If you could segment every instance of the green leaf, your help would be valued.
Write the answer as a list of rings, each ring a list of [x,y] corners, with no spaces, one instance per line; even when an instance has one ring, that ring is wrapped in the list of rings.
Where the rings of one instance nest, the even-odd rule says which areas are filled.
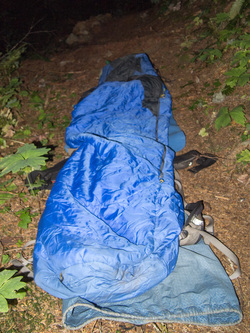
[[[245,126],[246,122],[246,119],[243,107],[242,106],[238,106],[234,108],[229,112],[231,118],[238,124],[243,125],[241,126]]]
[[[220,85],[221,87],[221,81],[220,83],[219,79],[216,79],[213,83],[213,84],[217,89]]]
[[[11,79],[10,84],[14,86],[17,86],[21,84],[21,81],[20,83],[19,78],[15,77]]]
[[[46,159],[43,155],[47,154],[50,149],[48,148],[38,148],[33,144],[26,144],[19,148],[15,154],[6,156],[0,161],[0,170],[2,170],[0,177],[10,172],[15,173],[22,171],[26,171],[28,167],[32,170],[39,169],[46,164]]]
[[[10,192],[13,191],[14,191],[18,188],[16,184],[15,183],[11,183],[8,185],[6,185],[6,190]]]
[[[13,182],[14,178],[12,178],[3,182],[1,182],[0,187],[1,190],[5,190],[7,185],[8,186],[11,185],[9,184]]]
[[[248,73],[246,73],[240,76],[238,82],[236,83],[240,86],[243,86],[248,83],[250,76]]]
[[[239,50],[241,51],[236,52],[234,55],[233,59],[231,63],[231,65],[235,65],[236,63],[240,62],[240,66],[241,68],[245,67],[248,63],[250,59],[250,51],[245,51]]]
[[[245,142],[245,141],[250,139],[250,136],[246,130],[241,136],[241,141],[244,142]]]
[[[14,299],[18,298],[19,295],[18,295],[17,291],[25,287],[26,285],[26,283],[25,282],[21,282],[22,276],[18,276],[10,279],[7,281],[5,283],[0,289],[0,294],[7,299]]]
[[[7,201],[13,197],[14,196],[16,195],[10,193],[4,192],[0,192],[0,205],[2,205],[6,203],[6,201]]]
[[[237,85],[238,79],[238,77],[231,77],[227,79],[226,82],[226,86],[230,86],[228,87],[233,88]]]
[[[237,162],[249,163],[250,161],[250,151],[249,149],[245,149],[247,150],[243,150],[240,154],[237,155]]]
[[[3,265],[7,264],[10,260],[10,259],[9,255],[3,254],[2,257],[2,263]]]
[[[228,13],[219,13],[217,14],[215,19],[217,24],[219,24],[228,20],[229,18],[229,17]]]
[[[31,135],[31,130],[27,128],[23,131],[23,135],[26,137],[30,135]]]
[[[5,298],[1,295],[0,296],[0,312],[4,313],[8,312],[8,304]]]
[[[230,28],[230,30],[226,29],[222,29],[224,30],[220,30],[219,33],[219,40],[222,41],[228,41],[226,40],[230,39],[231,36],[235,34],[236,30],[235,32],[235,29],[231,30]]]
[[[8,206],[4,206],[1,210],[0,208],[0,213],[3,214],[4,214],[11,211],[11,208]]]
[[[215,122],[215,128],[216,128],[218,132],[220,128],[228,126],[231,122],[231,120],[228,109],[227,107],[223,107],[220,109]]]
[[[246,68],[242,68],[238,67],[236,68],[234,68],[224,73],[224,75],[234,77],[239,77],[244,73],[245,73],[247,69]]]
[[[223,88],[222,93],[227,96],[231,94],[232,94],[235,89],[235,85],[232,87],[231,87],[228,85],[227,85]]]
[[[211,49],[211,54],[217,56],[215,57],[221,58],[222,56],[222,52],[218,49],[213,49],[212,51]]]
[[[27,229],[28,228],[28,224],[31,223],[32,220],[31,217],[29,210],[25,209],[27,210],[22,210],[16,213],[16,215],[20,215],[20,220],[18,224],[18,226],[24,229]]]
[[[19,239],[17,243],[15,244],[19,247],[22,247],[23,246],[23,242]]]
[[[0,146],[3,146],[1,147],[6,148],[7,144],[6,146],[6,140],[2,138],[0,138]]]
[[[17,291],[17,298],[19,299],[23,299],[26,295],[26,291],[19,291],[21,290]]]
[[[4,270],[0,272],[0,289],[3,286],[6,281],[8,281],[8,279],[9,279],[18,271],[16,270]]]
[[[25,97],[29,96],[29,95],[28,91],[24,90],[20,91],[19,95]]]
[[[20,108],[21,105],[19,100],[15,97],[11,99],[10,99],[6,105],[7,108]]]
[[[35,104],[44,104],[44,100],[39,96],[38,92],[33,92],[30,98],[30,102],[34,103]]]
[[[246,37],[245,35],[246,39],[241,41],[240,40],[239,46],[243,49],[249,49],[250,47],[250,39],[249,37],[250,35],[246,35]],[[240,36],[243,37],[244,37],[244,36]]]
[[[208,55],[207,54],[204,54],[198,58],[202,61],[205,61],[207,59]]]

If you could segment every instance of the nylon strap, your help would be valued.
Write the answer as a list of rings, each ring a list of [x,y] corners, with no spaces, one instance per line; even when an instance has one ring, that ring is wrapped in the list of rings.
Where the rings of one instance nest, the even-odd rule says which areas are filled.
[[[214,228],[214,224],[213,219],[211,216],[202,214],[203,218],[208,220],[209,222],[208,224],[204,226],[206,230],[200,230],[197,228],[192,227],[190,224],[185,226],[184,230],[188,232],[191,235],[196,236],[200,235],[203,237],[204,241],[207,245],[212,244],[222,253],[232,261],[237,267],[233,274],[229,276],[231,280],[238,278],[241,274],[241,272],[239,260],[237,256],[227,247],[220,241],[215,237],[213,236]],[[181,183],[181,179],[179,174],[174,168],[175,182],[175,183],[177,190],[182,197],[183,199],[184,206],[185,208],[187,204],[185,200],[183,188]],[[188,211],[185,211],[187,215],[188,215]],[[196,239],[196,237],[193,238]]]
[[[238,278],[241,274],[240,264],[238,258],[233,252],[214,236],[207,232],[192,228],[191,226],[187,226],[186,229],[190,234],[199,234],[203,237],[204,241],[207,245],[212,244],[227,257],[237,266],[237,268],[232,275],[229,276],[231,280]]]

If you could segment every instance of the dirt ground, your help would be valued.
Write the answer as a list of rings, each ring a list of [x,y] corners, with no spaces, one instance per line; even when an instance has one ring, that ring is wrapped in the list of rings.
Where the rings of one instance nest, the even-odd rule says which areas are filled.
[[[174,117],[186,136],[186,146],[183,152],[194,149],[204,153],[216,154],[219,158],[215,165],[194,175],[186,170],[180,171],[187,202],[204,200],[206,213],[212,215],[215,221],[215,235],[238,256],[241,264],[242,276],[233,283],[243,311],[243,321],[235,326],[210,328],[191,325],[169,324],[165,325],[154,323],[142,326],[98,320],[88,325],[78,332],[113,332],[198,332],[248,332],[249,312],[248,276],[249,272],[248,261],[248,248],[249,242],[247,229],[249,176],[246,167],[236,163],[236,154],[246,147],[240,141],[241,125],[234,124],[217,132],[214,127],[216,112],[223,105],[236,106],[243,103],[241,96],[247,95],[247,88],[242,89],[234,94],[226,97],[224,104],[213,103],[211,94],[213,83],[216,79],[224,80],[223,73],[229,64],[225,61],[208,65],[203,62],[190,63],[193,52],[202,48],[204,42],[197,39],[197,28],[192,24],[193,20],[189,12],[177,13],[173,12],[159,18],[153,10],[113,19],[104,25],[101,30],[90,43],[71,47],[61,46],[57,53],[50,57],[49,61],[41,60],[24,60],[19,71],[25,86],[31,91],[38,91],[45,100],[45,110],[57,121],[54,129],[49,128],[45,121],[42,129],[38,129],[36,124],[38,113],[28,107],[24,110],[18,126],[32,128],[32,134],[25,142],[49,140],[48,144],[56,146],[52,164],[67,156],[63,149],[65,129],[62,125],[66,115],[69,119],[72,108],[83,92],[97,85],[100,72],[107,62],[130,53],[147,53],[163,79],[172,96]],[[9,319],[1,317],[4,329],[0,332],[68,332],[61,324],[61,301],[49,296],[31,283],[30,291],[25,299],[18,302]],[[4,252],[14,256],[17,240],[21,238],[24,242],[35,238],[39,215],[35,217],[26,230],[17,227],[17,221],[12,219],[11,215],[5,214],[0,221],[1,230],[5,230],[2,240]],[[42,212],[49,191],[39,194],[40,200],[31,203],[36,211]],[[218,255],[230,274],[230,266],[225,258]],[[8,151],[14,151],[18,146],[18,142],[11,142]],[[202,128],[207,128],[207,136],[202,137],[199,133]],[[37,324],[32,326],[32,319],[36,318]],[[197,107],[191,107],[198,100]],[[250,105],[244,100],[244,105]],[[37,304],[36,310],[32,305]],[[48,320],[50,314],[52,319]],[[18,311],[23,315],[18,315]]]

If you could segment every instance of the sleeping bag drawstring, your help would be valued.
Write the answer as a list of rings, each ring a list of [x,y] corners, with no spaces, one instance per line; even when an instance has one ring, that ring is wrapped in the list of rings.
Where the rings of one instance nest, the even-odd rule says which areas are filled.
[[[165,161],[166,150],[166,146],[164,144],[164,149],[162,157],[162,160],[160,168],[160,173],[159,178],[161,183],[165,182],[164,181],[163,176],[163,169]]]

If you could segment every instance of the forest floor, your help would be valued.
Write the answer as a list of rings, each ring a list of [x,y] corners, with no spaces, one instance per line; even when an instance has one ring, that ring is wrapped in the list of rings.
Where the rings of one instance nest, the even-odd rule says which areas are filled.
[[[243,321],[236,326],[220,327],[208,327],[171,323],[166,326],[155,323],[140,326],[98,319],[78,332],[114,333],[125,332],[222,332],[243,333],[248,332],[249,311],[248,276],[249,272],[248,261],[248,236],[247,221],[249,196],[248,192],[249,178],[246,166],[236,162],[236,154],[246,148],[240,137],[244,128],[235,123],[218,131],[214,127],[215,118],[220,107],[225,106],[233,107],[243,103],[247,107],[247,88],[240,88],[218,105],[212,98],[218,90],[216,82],[225,82],[224,72],[228,69],[230,58],[225,55],[224,61],[215,61],[211,64],[201,61],[191,62],[194,52],[206,47],[207,41],[199,39],[199,31],[203,27],[195,25],[194,18],[202,11],[199,7],[179,12],[172,12],[160,17],[154,10],[136,13],[113,19],[103,25],[101,30],[94,37],[91,42],[73,47],[63,46],[47,60],[41,59],[27,59],[21,63],[19,72],[27,90],[38,92],[44,102],[45,117],[29,104],[23,104],[17,129],[22,130],[29,127],[31,134],[23,139],[7,139],[7,148],[2,152],[2,156],[14,152],[20,146],[19,142],[44,142],[55,147],[53,153],[54,159],[46,165],[51,166],[67,156],[64,150],[64,139],[65,129],[71,116],[73,105],[77,103],[83,92],[97,85],[100,72],[107,62],[131,53],[147,53],[160,74],[172,96],[174,117],[186,136],[186,147],[181,153],[194,149],[204,153],[210,153],[218,155],[218,161],[212,166],[193,175],[186,170],[180,171],[187,202],[203,200],[205,204],[205,213],[212,215],[215,221],[215,235],[238,256],[241,264],[242,276],[233,283],[243,311]],[[13,305],[8,313],[0,316],[0,332],[69,332],[62,326],[61,301],[45,293],[32,282],[28,284],[27,296]],[[36,213],[27,229],[18,228],[18,216],[8,213],[2,214],[0,222],[1,238],[4,253],[14,259],[20,251],[19,245],[35,238],[39,219],[50,191],[42,191],[35,198],[30,196],[26,204]],[[21,209],[20,202],[11,202],[13,212]],[[230,266],[225,258],[217,254],[230,274]],[[25,187],[20,179],[18,186]],[[205,136],[201,134],[201,129],[205,129]]]

